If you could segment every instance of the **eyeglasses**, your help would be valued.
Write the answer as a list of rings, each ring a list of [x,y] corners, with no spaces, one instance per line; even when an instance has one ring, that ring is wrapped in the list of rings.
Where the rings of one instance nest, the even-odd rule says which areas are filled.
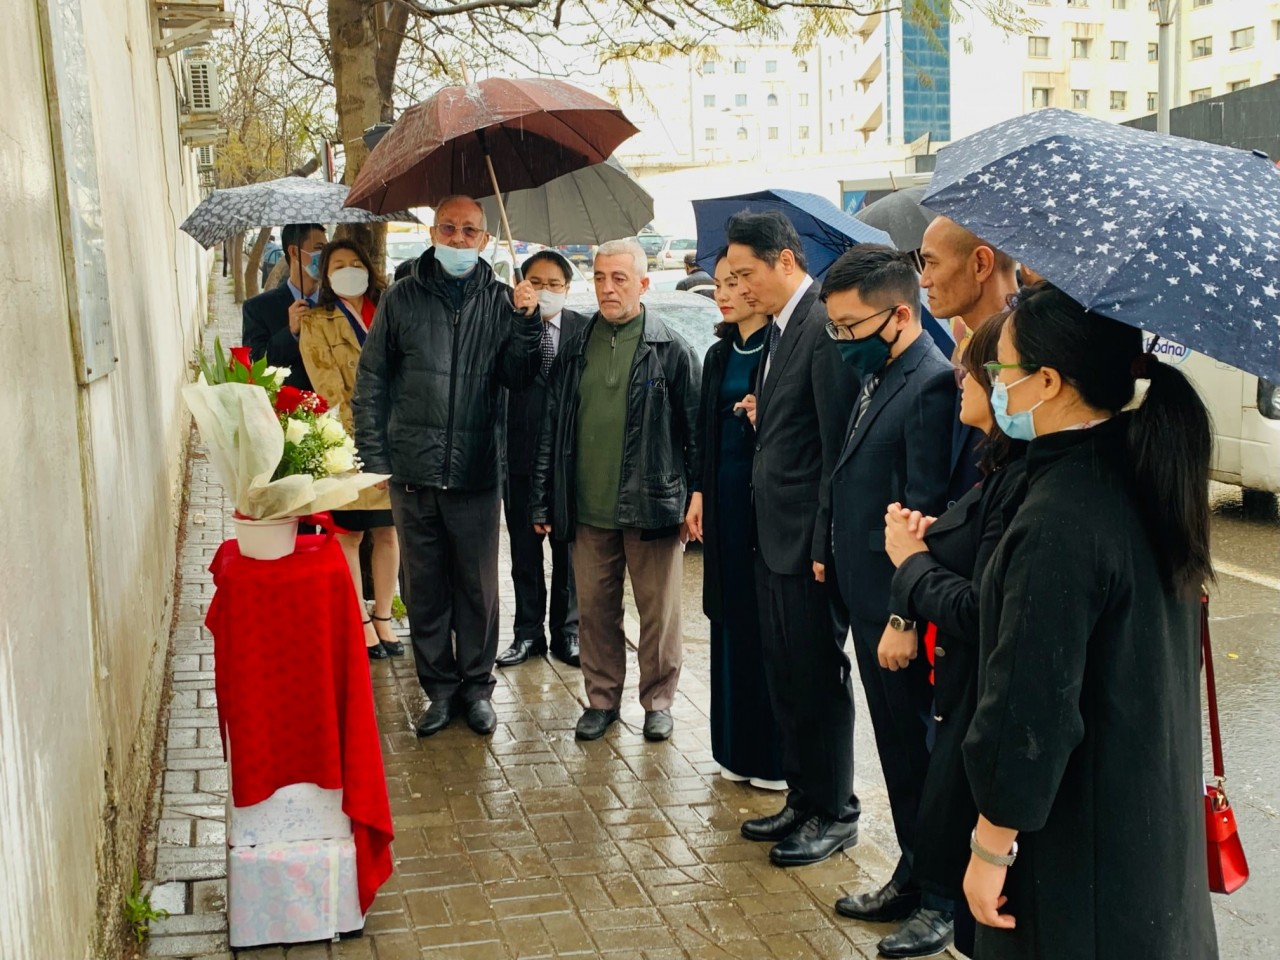
[[[528,281],[535,290],[547,290],[556,293],[562,292],[567,288],[567,284],[558,280],[545,281],[538,278],[532,278]]]
[[[1001,371],[1008,369],[1035,370],[1039,369],[1039,365],[1019,363],[1009,364],[1003,364],[996,362],[989,362],[982,365],[990,380],[994,383],[998,378]]]
[[[435,225],[434,229],[446,240],[453,238],[459,232],[467,241],[472,241],[483,235],[486,232],[481,228],[468,225],[459,227],[453,224],[444,223]]]
[[[833,321],[828,321],[824,328],[831,339],[839,341],[851,341],[855,339],[852,332],[854,328],[867,321],[896,310],[900,305],[895,305],[848,324],[838,324]]]

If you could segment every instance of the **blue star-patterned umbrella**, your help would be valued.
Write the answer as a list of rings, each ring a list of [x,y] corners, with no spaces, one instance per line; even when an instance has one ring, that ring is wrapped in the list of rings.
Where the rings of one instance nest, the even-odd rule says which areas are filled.
[[[180,227],[207,249],[224,239],[246,230],[297,223],[366,223],[390,221],[417,222],[417,218],[407,210],[383,215],[344,206],[350,190],[348,185],[298,177],[286,177],[240,187],[214,190],[191,213]]]
[[[942,148],[924,205],[953,220],[1040,273],[1091,310],[1179,342],[1258,376],[1280,381],[1280,172],[1263,154],[1132,129],[1064,110],[1045,109],[1001,123]]]

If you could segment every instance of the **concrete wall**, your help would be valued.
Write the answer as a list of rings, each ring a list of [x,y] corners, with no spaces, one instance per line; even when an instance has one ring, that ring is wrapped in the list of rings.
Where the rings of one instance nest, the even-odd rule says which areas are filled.
[[[147,790],[171,611],[177,509],[180,500],[188,420],[179,395],[206,311],[207,257],[175,227],[198,198],[191,154],[178,140],[177,66],[152,54],[147,4],[133,0],[19,0],[10,6],[0,41],[0,86],[8,95],[0,120],[0,446],[0,544],[0,895],[0,956],[8,960],[73,960],[105,953],[130,882]],[[78,313],[63,157],[96,165],[103,227],[101,238],[118,365],[106,377],[79,384],[75,319]],[[54,112],[62,91],[52,68],[50,17],[72,32],[78,8],[93,122],[67,144]]]

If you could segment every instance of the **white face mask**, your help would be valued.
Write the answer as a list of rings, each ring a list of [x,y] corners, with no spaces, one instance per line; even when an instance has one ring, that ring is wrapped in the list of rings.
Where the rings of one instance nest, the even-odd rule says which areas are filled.
[[[550,318],[560,314],[565,304],[567,296],[566,292],[557,293],[545,289],[538,292],[539,307],[543,318]]]
[[[338,269],[329,275],[330,284],[333,290],[338,296],[349,298],[360,296],[367,292],[369,279],[367,271],[361,266],[349,266]]]

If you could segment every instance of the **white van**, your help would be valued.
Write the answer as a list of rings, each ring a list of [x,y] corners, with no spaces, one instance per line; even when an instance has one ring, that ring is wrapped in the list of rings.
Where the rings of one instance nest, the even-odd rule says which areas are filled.
[[[1213,420],[1215,445],[1211,473],[1212,479],[1252,490],[1280,493],[1280,385],[1254,376],[1178,344],[1161,340],[1155,347],[1162,362],[1178,365],[1199,390]]]

